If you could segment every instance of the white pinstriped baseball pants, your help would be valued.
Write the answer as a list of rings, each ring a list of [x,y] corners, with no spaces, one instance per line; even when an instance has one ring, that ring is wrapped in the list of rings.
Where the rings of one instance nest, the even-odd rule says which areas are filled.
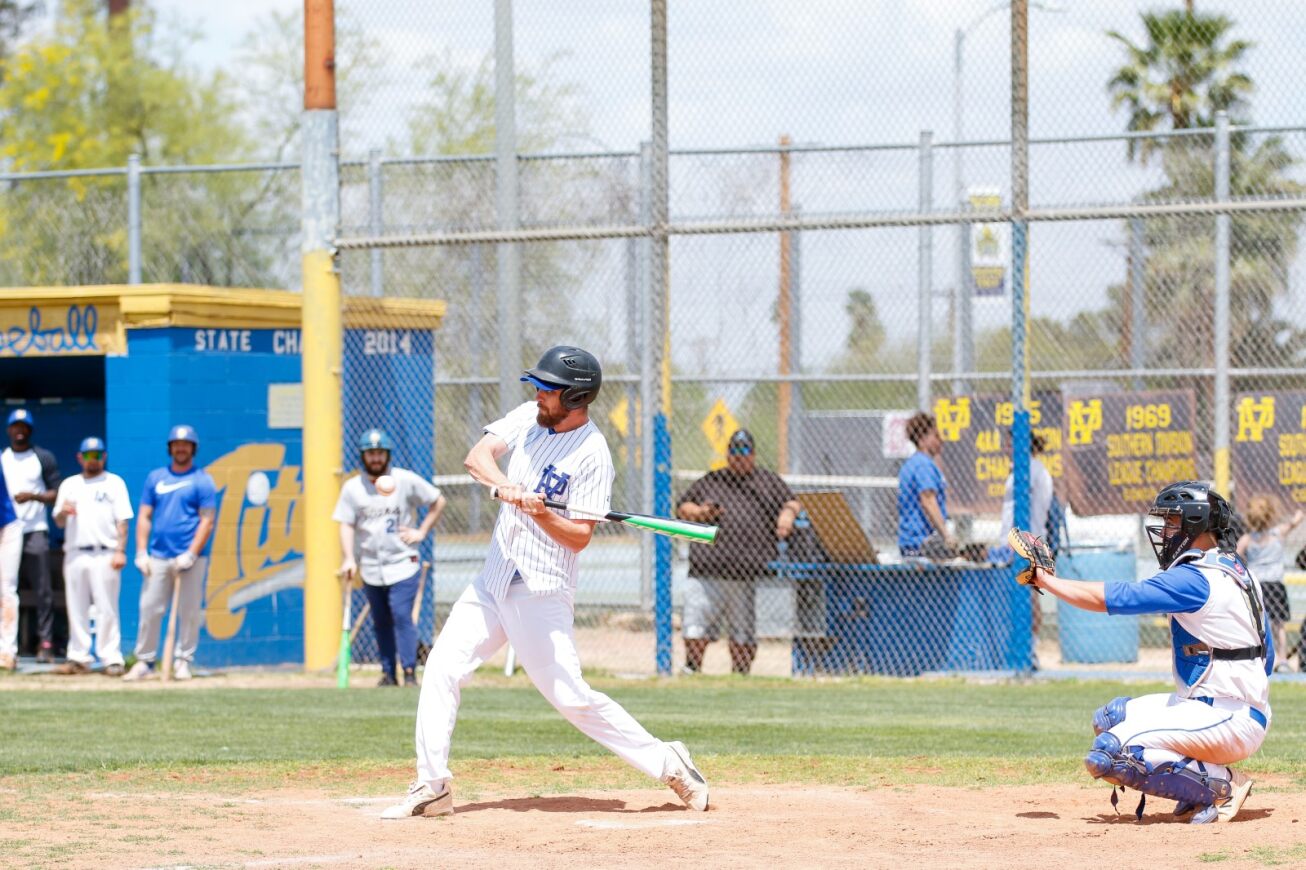
[[[656,779],[662,777],[670,755],[667,745],[650,734],[623,707],[585,683],[574,641],[572,602],[563,594],[532,596],[523,583],[511,585],[504,601],[497,601],[474,584],[468,587],[454,606],[428,658],[423,678],[416,723],[417,780],[438,789],[440,781],[453,778],[448,766],[451,739],[459,706],[461,688],[469,682],[476,669],[508,642],[513,645],[520,663],[538,690],[575,727],[637,769]]]

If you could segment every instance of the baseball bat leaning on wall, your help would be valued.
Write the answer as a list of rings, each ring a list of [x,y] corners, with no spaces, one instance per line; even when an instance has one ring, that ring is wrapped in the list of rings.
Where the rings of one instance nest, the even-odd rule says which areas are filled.
[[[649,515],[610,511],[605,513],[570,507],[565,503],[546,498],[543,503],[547,507],[560,510],[565,510],[588,517],[607,520],[658,534],[684,539],[698,543],[714,543],[718,530],[717,526]],[[491,487],[491,497],[498,498],[498,487]]]
[[[341,689],[347,689],[349,685],[352,641],[353,637],[351,632],[352,574],[338,574],[342,589],[342,628],[337,661],[337,687]]]
[[[182,580],[180,571],[170,563],[166,573],[172,582],[171,604],[169,610],[164,646],[162,651],[161,678],[164,682],[171,681],[174,669],[173,659],[175,650],[178,618],[179,592]]]

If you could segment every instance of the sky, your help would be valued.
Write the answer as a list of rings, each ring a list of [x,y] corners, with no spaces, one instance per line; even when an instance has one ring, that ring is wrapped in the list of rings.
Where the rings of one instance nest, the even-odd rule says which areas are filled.
[[[669,124],[672,149],[770,145],[785,133],[798,142],[837,145],[879,143],[913,146],[927,130],[938,144],[953,141],[954,37],[964,29],[964,140],[1009,138],[1009,33],[1005,3],[988,0],[669,0]],[[534,70],[551,61],[556,80],[574,84],[591,129],[583,150],[633,150],[650,136],[648,0],[517,0],[513,12],[517,69]],[[344,157],[363,158],[369,148],[402,141],[407,118],[426,94],[427,60],[437,56],[469,70],[494,49],[493,1],[481,0],[335,0],[338,18],[362,27],[377,43],[386,62],[381,88],[342,110]],[[1141,10],[1182,5],[1134,0],[1061,0],[1054,9],[1030,9],[1030,135],[1039,138],[1115,133],[1126,119],[1111,109],[1105,85],[1123,55],[1108,29],[1142,42]],[[919,234],[912,230],[813,238],[805,265],[807,349],[838,346],[828,338],[847,328],[842,308],[850,286],[869,286],[895,336],[914,331]],[[1238,35],[1254,42],[1245,67],[1259,87],[1252,101],[1255,123],[1292,126],[1306,117],[1306,92],[1300,87],[1301,45],[1306,44],[1306,4],[1289,0],[1196,1],[1200,12],[1226,11],[1238,19]],[[1117,222],[1035,228],[1033,262],[1036,315],[1102,305],[1108,285],[1124,278]],[[1158,177],[1127,164],[1120,142],[1033,145],[1031,195],[1034,205],[1127,201]],[[915,208],[918,153],[907,149],[844,164],[810,158],[795,165],[795,199],[809,210]],[[238,73],[237,47],[274,10],[295,11],[302,0],[153,0],[156,8],[191,24],[202,36],[190,57],[200,67]],[[718,249],[704,249],[702,267],[672,271],[686,289],[728,299],[774,294],[773,250],[750,243],[723,241]],[[672,207],[750,185],[757,161],[705,161],[684,171]],[[964,182],[1008,189],[1009,171],[1004,151],[967,151]],[[687,339],[706,345],[739,327],[740,319],[719,307],[713,312],[681,312]],[[956,278],[955,230],[933,233],[933,287],[941,295]],[[952,199],[952,153],[935,149],[934,203],[941,208]],[[768,339],[770,306],[752,305],[746,328],[758,340]],[[981,324],[996,324],[1008,317],[1005,303],[979,302],[975,315]],[[1306,135],[1294,134],[1298,153],[1306,152]]]

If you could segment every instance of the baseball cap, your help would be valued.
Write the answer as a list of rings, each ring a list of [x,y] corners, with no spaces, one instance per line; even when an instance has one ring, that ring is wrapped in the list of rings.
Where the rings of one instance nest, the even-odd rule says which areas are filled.
[[[94,436],[89,436],[82,440],[78,452],[82,453],[90,451],[95,451],[108,452],[105,443],[101,438]]]
[[[25,408],[18,408],[11,412],[8,417],[6,425],[12,425],[16,423],[24,423],[30,428],[34,428],[34,419],[31,413]]]
[[[745,429],[741,429],[733,433],[728,442],[728,452],[743,455],[748,455],[752,453],[754,449],[754,439],[751,433]]]

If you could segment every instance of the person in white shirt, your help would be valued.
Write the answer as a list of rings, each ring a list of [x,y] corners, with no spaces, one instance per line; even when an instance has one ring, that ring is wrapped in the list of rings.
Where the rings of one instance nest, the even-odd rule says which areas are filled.
[[[9,492],[22,527],[23,539],[19,570],[19,583],[35,590],[37,602],[37,632],[39,643],[36,658],[41,663],[53,663],[54,596],[49,561],[47,510],[54,502],[60,478],[57,462],[51,452],[33,444],[32,437],[35,422],[32,414],[24,407],[12,411],[7,420],[7,432],[11,445],[0,454],[0,462]]]
[[[536,398],[489,425],[464,462],[476,482],[494,488],[502,502],[483,570],[455,604],[429,656],[419,702],[416,729],[417,776],[404,799],[382,812],[382,818],[436,817],[454,812],[448,754],[462,690],[479,666],[509,642],[538,691],[574,726],[643,773],[662,780],[693,810],[707,810],[709,787],[682,743],[657,740],[615,701],[590,687],[582,676],[573,630],[578,555],[590,542],[599,518],[609,511],[614,470],[607,442],[591,420],[587,408],[600,391],[601,371],[597,358],[578,347],[552,347],[522,379],[536,388]],[[546,507],[545,499],[567,503],[567,511]],[[507,473],[498,465],[508,455]]]
[[[67,661],[56,669],[56,674],[88,674],[92,660],[91,651],[90,606],[95,606],[97,652],[107,676],[123,676],[124,660],[121,650],[118,605],[121,570],[126,563],[128,521],[134,516],[127,488],[121,477],[105,470],[107,447],[102,439],[92,436],[82,440],[77,457],[83,474],[68,478],[59,485],[54,508],[54,523],[66,529],[63,572],[69,631]]]
[[[358,444],[364,471],[344,483],[332,518],[338,522],[343,556],[340,574],[345,583],[361,576],[369,603],[382,666],[379,686],[396,686],[396,657],[402,668],[404,686],[416,686],[417,630],[412,611],[421,579],[418,545],[426,538],[447,503],[439,488],[407,469],[390,466],[394,443],[384,431],[373,427],[362,435]],[[415,512],[423,506],[428,510],[420,525],[415,524]]]

